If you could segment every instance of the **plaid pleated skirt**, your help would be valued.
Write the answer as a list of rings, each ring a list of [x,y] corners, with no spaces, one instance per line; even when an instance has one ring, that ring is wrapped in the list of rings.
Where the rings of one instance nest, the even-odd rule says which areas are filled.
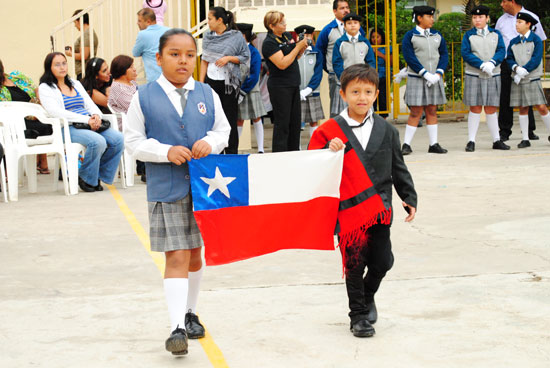
[[[148,208],[150,228],[150,236],[151,250],[158,252],[165,252],[177,250],[194,249],[202,246],[202,239],[193,212],[191,193],[184,198],[175,202],[148,202]]]
[[[532,106],[534,105],[547,104],[547,102],[543,90],[542,85],[540,80],[536,80],[526,83],[521,83],[518,85],[512,81],[510,100],[510,106],[517,107]]]
[[[494,76],[491,78],[481,78],[465,74],[464,81],[464,86],[463,103],[468,106],[500,106],[501,80],[500,76]]]
[[[325,118],[323,110],[320,96],[310,96],[312,95],[306,97],[306,101],[301,101],[301,121],[307,123],[312,122],[316,122],[320,120]]]
[[[267,112],[262,99],[260,91],[252,91],[246,95],[239,105],[238,118],[240,120],[245,120],[254,119],[263,116],[267,114]]]
[[[438,84],[428,87],[424,78],[412,76],[408,75],[405,94],[405,103],[409,106],[417,106],[438,105],[445,104],[447,101],[445,94],[444,84],[442,79],[439,80]]]

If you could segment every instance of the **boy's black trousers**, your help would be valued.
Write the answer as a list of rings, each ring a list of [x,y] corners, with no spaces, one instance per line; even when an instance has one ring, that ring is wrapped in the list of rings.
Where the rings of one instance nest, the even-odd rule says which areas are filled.
[[[358,247],[350,246],[346,247],[346,286],[348,297],[350,310],[349,315],[352,323],[365,319],[368,312],[367,307],[367,303],[374,301],[374,295],[377,291],[383,278],[392,267],[394,262],[394,257],[391,249],[390,232],[390,225],[384,225],[378,224],[370,227],[367,231],[368,239],[368,246],[362,246]],[[366,276],[364,270],[367,269]]]

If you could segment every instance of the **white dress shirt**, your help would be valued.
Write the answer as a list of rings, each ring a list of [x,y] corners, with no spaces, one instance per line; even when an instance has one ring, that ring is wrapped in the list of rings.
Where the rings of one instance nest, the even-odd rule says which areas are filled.
[[[347,36],[349,41],[352,42],[352,38],[355,38],[355,41],[358,42],[358,39],[360,35],[359,31],[355,36],[353,36],[346,32],[346,36]]]
[[[345,32],[344,23],[341,21],[335,18],[336,21],[338,25],[338,29],[339,29],[341,35],[343,35]]]
[[[504,13],[497,21],[495,28],[500,31],[503,37],[506,49],[507,51],[509,46],[510,41],[519,35],[515,27],[517,18],[516,19],[516,15],[512,15],[508,13]],[[527,13],[533,16],[539,22],[536,26],[535,34],[536,34],[540,37],[542,41],[546,40],[546,35],[543,29],[538,16],[530,11],[522,7],[521,12]]]
[[[372,130],[373,124],[373,109],[370,109],[368,113],[363,122],[358,122],[353,119],[349,117],[348,108],[345,108],[340,114],[346,121],[351,128],[352,126],[352,130],[359,141],[364,150],[366,148],[369,141]],[[362,127],[358,128],[353,128],[354,126],[358,126],[367,121]]]
[[[147,138],[145,128],[145,118],[142,111],[139,100],[139,90],[133,97],[127,115],[127,124],[124,131],[125,143],[130,153],[134,155],[137,160],[152,162],[169,162],[167,155],[169,150],[172,146],[168,144],[164,144],[153,138]],[[203,139],[212,146],[212,153],[219,153],[227,146],[229,135],[231,128],[223,110],[219,96],[212,90],[214,103],[215,121],[213,127]],[[176,90],[177,88],[165,78],[162,73],[157,81],[167,96],[179,115],[183,115],[181,103],[181,96]],[[196,82],[191,76],[184,87],[187,91],[194,90]]]
[[[416,25],[416,30],[421,34],[425,36],[425,31],[430,31],[430,28],[424,29],[418,25]]]

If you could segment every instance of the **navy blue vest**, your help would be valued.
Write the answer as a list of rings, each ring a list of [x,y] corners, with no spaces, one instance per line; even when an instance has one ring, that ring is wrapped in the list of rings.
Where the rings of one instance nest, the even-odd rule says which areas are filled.
[[[212,129],[215,119],[214,102],[211,88],[207,85],[199,82],[195,82],[195,89],[189,91],[184,114],[180,116],[160,85],[155,81],[139,87],[139,100],[145,119],[146,138],[153,138],[163,144],[184,146],[190,149],[196,141],[205,137],[208,131]],[[183,198],[189,193],[190,185],[188,164],[177,165],[173,163],[164,163],[146,162],[147,184],[147,200],[151,202],[174,202]]]

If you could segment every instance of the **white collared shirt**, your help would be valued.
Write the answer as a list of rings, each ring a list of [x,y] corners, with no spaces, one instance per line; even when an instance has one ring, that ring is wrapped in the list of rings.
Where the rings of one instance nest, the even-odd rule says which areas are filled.
[[[525,40],[530,36],[531,32],[529,29],[524,35],[523,35],[520,34],[520,38],[521,37]]]
[[[516,15],[512,15],[508,13],[504,13],[497,21],[495,28],[500,31],[503,37],[506,49],[507,51],[509,46],[510,41],[519,35],[515,27],[517,18],[516,19]],[[539,22],[536,26],[535,34],[536,34],[540,37],[542,41],[546,40],[546,35],[543,29],[538,16],[530,11],[522,7],[521,12],[527,13],[533,16]]]
[[[351,42],[351,38],[352,39],[354,36],[355,38],[357,42],[360,35],[359,31],[355,36],[350,35],[350,34],[346,32],[346,36],[347,36],[349,41]]]
[[[430,31],[429,27],[428,29],[424,29],[422,28],[418,25],[417,24],[416,29],[420,34],[425,35],[425,31],[429,31],[428,32]]]
[[[134,94],[127,115],[127,124],[124,130],[125,143],[130,153],[134,155],[136,159],[143,161],[154,162],[169,162],[167,157],[168,151],[172,146],[168,144],[164,144],[153,138],[147,138],[145,128],[145,118],[142,111],[139,100],[139,91]],[[231,129],[223,110],[219,96],[212,90],[214,103],[215,121],[213,127],[203,139],[212,146],[212,153],[219,153],[227,146],[228,142],[229,133]],[[177,87],[167,80],[165,76],[162,74],[156,81],[164,91],[179,115],[183,114],[181,103],[181,95],[176,91]],[[196,82],[191,76],[184,87],[187,91],[194,90]]]
[[[335,18],[336,21],[338,25],[338,29],[339,29],[341,35],[343,35],[345,32],[344,23],[341,21]]]
[[[359,141],[364,150],[366,148],[369,141],[372,130],[374,118],[373,120],[373,109],[371,108],[367,114],[365,118],[366,122],[362,127],[351,129],[354,133]],[[345,108],[340,114],[346,121],[350,127],[359,126],[363,122],[358,122],[349,117],[348,108]]]
[[[477,34],[482,34],[481,32],[482,30],[484,35],[489,35],[488,25],[487,25],[483,28],[476,28]]]

